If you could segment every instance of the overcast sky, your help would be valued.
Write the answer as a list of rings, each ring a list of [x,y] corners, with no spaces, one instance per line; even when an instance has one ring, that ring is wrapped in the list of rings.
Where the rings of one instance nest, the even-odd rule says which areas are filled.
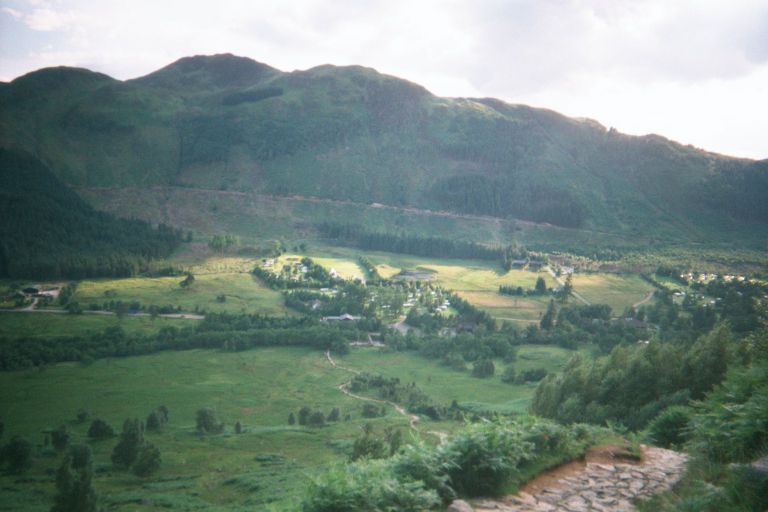
[[[41,67],[60,65],[87,67],[123,80],[144,75],[184,56],[227,52],[249,57],[287,71],[329,63],[339,65],[360,64],[416,82],[441,96],[493,96],[512,102],[550,108],[571,116],[589,117],[630,134],[658,133],[678,141],[721,153],[754,158],[768,158],[768,0],[345,0],[214,0],[0,0],[0,80],[6,81]]]

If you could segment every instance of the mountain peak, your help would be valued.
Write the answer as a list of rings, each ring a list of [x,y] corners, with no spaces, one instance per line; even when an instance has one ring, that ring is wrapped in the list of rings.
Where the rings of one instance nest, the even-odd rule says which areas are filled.
[[[220,88],[227,87],[239,87],[253,85],[266,77],[278,72],[275,68],[248,58],[227,54],[199,55],[182,58],[148,75],[132,80],[140,84],[159,87],[176,87],[193,88],[211,86]]]

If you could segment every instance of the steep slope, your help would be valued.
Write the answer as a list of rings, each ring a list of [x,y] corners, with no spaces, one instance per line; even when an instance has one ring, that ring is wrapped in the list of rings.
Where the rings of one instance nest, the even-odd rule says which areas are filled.
[[[156,230],[144,222],[116,218],[112,215],[96,211],[57,179],[46,166],[29,154],[0,149],[0,277],[52,278],[60,277],[109,276],[129,276],[145,268],[151,259],[167,256],[180,240],[179,233],[162,226]]]
[[[45,87],[49,69],[33,73],[0,87],[0,133],[3,146],[28,150],[43,160],[65,181],[78,187],[180,186],[281,195],[298,195],[511,218],[624,234],[655,233],[661,239],[707,240],[712,234],[723,234],[746,222],[758,240],[767,233],[768,216],[760,199],[768,196],[766,164],[709,153],[656,136],[632,137],[607,129],[593,121],[568,118],[551,111],[504,103],[496,99],[438,98],[418,85],[357,66],[322,66],[288,74],[252,60],[228,55],[187,57],[145,77],[123,82],[82,70],[58,69],[60,87]],[[733,201],[744,193],[749,202]]]

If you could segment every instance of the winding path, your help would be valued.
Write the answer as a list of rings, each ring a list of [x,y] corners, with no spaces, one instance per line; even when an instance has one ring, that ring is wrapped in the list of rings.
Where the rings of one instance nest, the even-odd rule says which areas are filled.
[[[350,397],[355,399],[377,403],[388,405],[392,407],[401,415],[408,418],[410,428],[416,432],[419,432],[417,425],[420,420],[419,416],[408,412],[407,410],[395,402],[358,395],[351,392],[347,389],[352,380],[350,379],[337,387],[341,392]],[[359,371],[339,365],[332,358],[329,350],[324,354],[327,360],[333,368],[349,372],[359,376]],[[439,438],[441,443],[444,442],[448,435],[447,433],[438,431],[426,431],[427,434],[434,435]]]

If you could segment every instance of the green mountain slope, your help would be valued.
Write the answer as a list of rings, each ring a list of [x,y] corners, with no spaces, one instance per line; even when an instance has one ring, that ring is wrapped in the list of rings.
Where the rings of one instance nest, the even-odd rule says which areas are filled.
[[[145,222],[115,218],[113,215],[96,211],[57,179],[46,166],[30,155],[22,152],[0,149],[0,277],[46,278],[98,276],[129,276],[146,269],[152,259],[167,256],[180,241],[180,236],[176,231],[162,226],[154,230]]]
[[[280,195],[297,195],[519,219],[631,236],[652,233],[662,239],[705,241],[712,235],[749,232],[761,244],[768,232],[768,215],[763,198],[768,197],[767,163],[713,154],[656,136],[632,137],[605,128],[593,121],[569,118],[547,110],[509,104],[493,99],[439,98],[415,84],[365,68],[324,66],[287,73],[243,57],[221,55],[184,58],[148,76],[123,82],[84,70],[61,68],[40,70],[0,86],[0,139],[2,146],[27,150],[48,164],[61,179],[76,187],[179,186]]]

